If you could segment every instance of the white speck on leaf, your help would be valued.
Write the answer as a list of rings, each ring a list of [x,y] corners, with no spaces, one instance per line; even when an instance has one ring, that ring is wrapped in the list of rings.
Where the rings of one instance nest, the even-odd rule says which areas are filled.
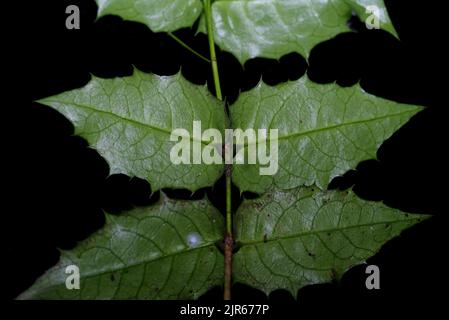
[[[198,233],[194,232],[193,233],[189,233],[187,236],[187,242],[189,247],[196,247],[202,242],[202,238],[201,237]]]

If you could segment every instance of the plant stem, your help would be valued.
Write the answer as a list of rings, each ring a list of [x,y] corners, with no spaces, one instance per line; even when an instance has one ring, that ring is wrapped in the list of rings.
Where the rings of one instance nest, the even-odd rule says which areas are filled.
[[[217,61],[215,47],[213,31],[212,21],[211,0],[203,0],[206,20],[208,40],[209,43],[210,55],[212,65],[212,69],[214,82],[216,93],[217,98],[221,101],[223,100],[221,90]]]
[[[224,242],[224,256],[225,264],[224,287],[224,300],[230,300],[231,298],[232,270],[232,258],[233,248],[234,240],[233,242],[232,223],[231,200],[231,178],[232,168],[230,164],[226,164],[225,170],[226,182],[226,232]]]
[[[226,181],[226,233],[227,233],[232,235],[233,231],[232,225],[231,198],[231,179],[232,169],[231,165],[226,165],[225,169]]]
[[[205,57],[195,50],[189,46],[179,38],[175,35],[173,33],[169,32],[168,35],[171,37],[182,46],[192,53],[200,58],[205,61],[209,63],[211,63],[211,60]]]
[[[231,165],[227,164],[225,166],[226,188],[226,228],[224,240],[224,264],[225,262],[224,271],[224,300],[231,300],[232,271],[232,254],[234,241],[233,240],[231,201],[231,175],[232,169]],[[214,83],[217,98],[221,101],[223,100],[220,83],[220,81],[214,41],[212,17],[211,0],[203,0],[206,20],[208,38]],[[225,152],[232,152],[232,146],[225,146]]]

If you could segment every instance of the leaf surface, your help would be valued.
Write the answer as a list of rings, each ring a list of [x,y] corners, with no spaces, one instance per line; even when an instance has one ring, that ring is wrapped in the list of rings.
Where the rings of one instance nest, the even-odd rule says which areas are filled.
[[[199,16],[202,10],[202,5],[201,0],[96,0],[98,7],[98,17],[110,14],[121,16],[122,18],[143,23],[147,25],[155,32],[163,31],[170,32],[185,27],[190,27]]]
[[[236,239],[242,246],[234,256],[233,264],[234,280],[261,289],[267,293],[280,288],[288,290],[295,296],[298,289],[306,285],[328,282],[335,278],[337,279],[350,267],[361,263],[376,253],[383,243],[398,235],[401,231],[428,217],[421,215],[408,215],[377,202],[369,202],[357,198],[352,191],[347,192],[335,191],[321,191],[317,188],[299,188],[287,191],[270,191],[258,199],[244,201],[236,214],[235,223],[237,232]]]
[[[378,15],[380,28],[396,35],[395,31],[382,0],[325,0],[321,1],[309,0],[218,0],[213,3],[212,9],[214,21],[214,33],[215,41],[222,49],[233,53],[242,64],[250,58],[263,57],[277,59],[290,52],[298,52],[306,57],[314,46],[321,42],[331,38],[342,32],[350,31],[347,23],[353,12],[363,21],[372,14],[366,9],[373,5],[379,9],[374,12]]]
[[[151,207],[134,209],[120,216],[106,215],[107,219],[105,227],[78,245],[75,249],[62,252],[60,262],[37,280],[35,284],[21,295],[18,299],[195,299],[214,285],[222,285],[224,260],[214,243],[222,237],[224,225],[222,216],[207,200],[193,201],[175,201],[162,196],[160,202]],[[69,265],[78,265],[80,273],[80,289],[67,290],[65,281],[69,275],[64,272]]]

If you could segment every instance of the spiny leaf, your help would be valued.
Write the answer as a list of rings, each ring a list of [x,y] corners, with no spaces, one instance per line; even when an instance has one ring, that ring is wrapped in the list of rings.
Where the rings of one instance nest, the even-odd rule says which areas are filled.
[[[395,34],[394,30],[383,2],[383,0],[328,0],[322,1],[300,0],[216,0],[213,5],[214,29],[215,42],[223,49],[232,53],[243,63],[250,58],[259,57],[278,59],[287,53],[295,51],[307,56],[312,48],[317,44],[333,37],[342,32],[349,31],[347,24],[354,10],[364,22],[368,15],[366,11],[368,6],[375,5],[379,10],[379,20],[381,28]]]
[[[118,15],[125,19],[131,20],[143,23],[149,26],[153,31],[157,32],[161,31],[170,32],[185,27],[191,26],[201,13],[202,9],[202,5],[201,0],[112,0],[96,0],[98,7],[98,17],[110,14]]]
[[[261,83],[251,91],[242,93],[237,101],[230,108],[231,122],[234,128],[275,129],[279,129],[279,171],[273,176],[259,174],[260,165],[235,165],[233,169],[233,181],[243,191],[262,193],[272,187],[283,189],[289,189],[305,185],[309,186],[315,184],[322,189],[326,188],[331,179],[356,166],[360,161],[376,158],[376,151],[383,141],[388,138],[412,116],[419,111],[420,107],[396,103],[379,98],[364,92],[358,85],[348,88],[342,88],[334,84],[322,85],[314,83],[304,77],[298,80],[273,87]],[[256,142],[250,140],[249,144]]]
[[[364,201],[356,197],[353,192],[329,191],[321,191],[317,188],[303,188],[286,191],[272,190],[256,200],[245,200],[236,215],[235,222],[237,232],[236,239],[242,246],[233,259],[234,280],[261,289],[267,293],[280,288],[288,290],[295,296],[298,289],[306,285],[326,282],[339,277],[350,267],[363,262],[378,251],[382,244],[398,235],[401,231],[428,217],[421,215],[407,215],[380,203]]]
[[[170,133],[177,128],[183,128],[189,131],[192,140],[192,124],[194,120],[201,120],[203,129],[216,128],[223,132],[226,122],[224,106],[210,94],[205,86],[197,86],[190,83],[179,74],[171,77],[143,73],[135,69],[133,75],[129,77],[110,79],[94,78],[83,88],[62,93],[39,101],[54,108],[63,114],[74,123],[76,133],[86,139],[107,161],[111,168],[111,173],[121,173],[150,180],[154,190],[165,187],[182,188],[193,190],[212,185],[221,174],[224,166],[199,164],[185,165],[174,165],[170,160],[170,151],[175,142],[170,142]]]
[[[34,285],[20,296],[19,299],[195,299],[213,286],[221,284],[223,271],[223,257],[214,244],[222,237],[224,225],[222,216],[207,200],[195,201],[176,201],[168,199],[163,195],[160,202],[152,207],[135,209],[120,216],[107,215],[107,223],[103,229],[81,243],[73,250],[63,252],[59,263],[40,277]],[[67,290],[65,283],[68,276],[65,272],[68,265],[77,265],[80,271],[80,290]]]

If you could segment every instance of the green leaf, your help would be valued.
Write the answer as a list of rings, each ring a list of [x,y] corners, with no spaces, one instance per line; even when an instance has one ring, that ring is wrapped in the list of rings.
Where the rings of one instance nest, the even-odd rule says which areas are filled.
[[[364,201],[356,197],[353,192],[329,191],[321,191],[317,188],[298,188],[293,190],[285,191],[272,190],[258,199],[244,201],[236,214],[235,221],[236,239],[242,247],[234,256],[233,264],[234,280],[261,289],[267,293],[280,288],[288,290],[295,296],[298,289],[307,285],[328,282],[334,278],[338,279],[348,268],[361,263],[377,252],[383,243],[400,234],[402,230],[428,217],[421,215],[407,215],[380,203]]]
[[[154,190],[165,187],[178,188],[186,188],[193,190],[212,185],[220,176],[223,169],[222,165],[193,164],[189,165],[174,165],[170,160],[170,150],[177,142],[170,142],[171,131],[176,128],[185,128],[193,141],[192,124],[194,120],[202,121],[202,129],[215,128],[223,131],[226,124],[224,106],[209,93],[206,86],[197,86],[190,83],[179,74],[171,77],[143,73],[135,69],[133,75],[129,77],[110,79],[93,78],[85,87],[40,100],[39,102],[51,106],[66,116],[75,125],[75,133],[81,136],[106,159],[111,168],[111,173],[121,173],[150,180]],[[203,145],[209,143],[202,140]]]
[[[350,18],[354,10],[363,22],[370,14],[366,14],[366,8],[371,5],[379,7],[379,20],[381,28],[396,35],[383,2],[383,0],[327,0],[321,1],[299,0],[218,0],[213,3],[214,33],[215,41],[222,49],[233,53],[242,64],[248,59],[256,57],[263,57],[277,59],[290,52],[298,52],[306,57],[314,46],[321,42],[331,38],[342,32],[350,31],[347,22]]]
[[[333,177],[343,174],[363,160],[375,158],[378,147],[417,112],[422,109],[420,107],[396,103],[366,93],[358,85],[348,88],[343,88],[334,84],[322,85],[311,82],[306,76],[298,80],[273,87],[261,83],[253,90],[241,94],[236,102],[230,108],[231,122],[234,128],[275,129],[279,129],[279,168],[276,174],[272,176],[259,174],[260,165],[243,164],[233,166],[233,181],[243,191],[262,193],[273,187],[281,189],[290,189],[305,185],[315,185],[324,190]]]
[[[222,255],[215,246],[215,242],[222,238],[224,226],[223,217],[207,200],[195,201],[179,201],[170,200],[163,193],[160,202],[152,207],[134,209],[128,213],[118,216],[106,215],[107,219],[106,226],[88,239],[82,242],[73,250],[63,252],[59,263],[39,278],[35,284],[21,295],[18,299],[195,299],[214,285],[222,285],[224,259]],[[80,273],[80,290],[67,290],[65,283],[69,275],[65,273],[66,267],[72,265],[78,266]]]
[[[140,22],[146,24],[155,32],[163,31],[170,32],[185,27],[190,27],[199,16],[202,10],[202,4],[200,0],[111,0],[96,0],[98,7],[98,17],[109,14],[118,15],[125,19]]]

